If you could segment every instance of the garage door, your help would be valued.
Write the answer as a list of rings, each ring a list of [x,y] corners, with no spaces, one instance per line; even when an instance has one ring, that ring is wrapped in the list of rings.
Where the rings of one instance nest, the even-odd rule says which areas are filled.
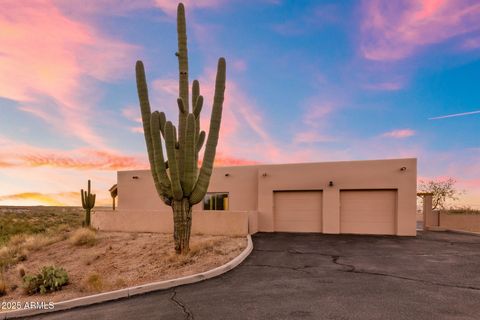
[[[395,190],[357,190],[353,191],[340,191],[340,225],[341,233],[372,234],[395,234],[395,216],[396,200],[397,194]]]
[[[274,192],[274,223],[275,231],[292,232],[322,232],[322,191],[282,191],[280,192]]]

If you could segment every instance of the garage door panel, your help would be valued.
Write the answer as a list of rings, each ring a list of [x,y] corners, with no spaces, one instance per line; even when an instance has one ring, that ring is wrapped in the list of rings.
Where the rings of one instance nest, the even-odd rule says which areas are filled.
[[[322,228],[322,195],[321,191],[283,191],[274,193],[274,213],[275,231],[294,232],[321,232]]]
[[[396,198],[397,194],[395,190],[354,190],[350,191],[340,191],[340,201],[341,205],[340,210],[341,222],[341,233],[374,234],[395,234],[395,216]]]

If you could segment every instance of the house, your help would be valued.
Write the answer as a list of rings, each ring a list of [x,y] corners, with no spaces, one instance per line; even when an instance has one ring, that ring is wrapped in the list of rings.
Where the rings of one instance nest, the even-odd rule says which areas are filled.
[[[399,159],[287,164],[216,167],[211,178],[208,192],[203,202],[194,206],[192,232],[210,234],[242,234],[259,232],[307,232],[412,236],[416,236],[416,198],[417,160],[413,158]],[[172,232],[173,228],[171,208],[164,205],[158,196],[149,170],[118,171],[118,212],[106,211],[97,211],[93,217],[93,225],[101,229],[127,231]]]

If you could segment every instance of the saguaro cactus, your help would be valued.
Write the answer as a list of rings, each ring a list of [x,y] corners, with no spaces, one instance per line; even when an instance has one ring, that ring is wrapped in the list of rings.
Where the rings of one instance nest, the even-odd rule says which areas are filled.
[[[164,203],[172,207],[174,223],[174,233],[175,249],[177,253],[185,253],[189,251],[189,243],[192,219],[192,206],[202,201],[206,193],[212,172],[219,132],[224,98],[226,71],[226,63],[224,58],[218,59],[214,98],[209,131],[203,159],[200,171],[198,171],[198,154],[204,142],[206,134],[200,130],[200,114],[203,104],[203,97],[200,93],[199,81],[194,80],[192,84],[192,109],[190,113],[189,96],[188,63],[186,27],[184,5],[180,3],[177,9],[178,52],[176,52],[179,65],[179,97],[177,101],[179,112],[178,131],[171,121],[167,121],[165,114],[157,111],[151,112],[144,68],[142,61],[136,61],[136,79],[145,138],[151,170],[157,192],[162,199]],[[163,138],[168,161],[164,158],[162,140]]]
[[[86,214],[85,217],[85,221],[84,223],[87,228],[91,225],[91,209],[93,209],[95,205],[95,203],[96,195],[91,193],[91,182],[92,181],[88,180],[88,191],[83,191],[85,190],[81,189],[81,194],[82,206],[85,210]]]

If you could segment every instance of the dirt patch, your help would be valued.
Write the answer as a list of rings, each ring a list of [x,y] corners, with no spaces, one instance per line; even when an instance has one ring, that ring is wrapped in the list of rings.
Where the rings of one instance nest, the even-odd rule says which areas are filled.
[[[69,239],[62,240],[29,253],[27,260],[8,266],[4,273],[4,278],[8,293],[2,297],[2,301],[18,301],[25,302],[36,301],[55,302],[107,291],[158,281],[172,279],[209,270],[226,263],[238,255],[247,246],[246,237],[206,236],[193,235],[191,239],[191,250],[188,255],[175,255],[172,235],[144,233],[100,232],[96,232],[96,240],[93,246],[77,246]],[[68,272],[69,282],[61,291],[42,295],[26,295],[22,288],[21,273],[33,274],[38,272],[42,267],[50,265],[63,268]]]

